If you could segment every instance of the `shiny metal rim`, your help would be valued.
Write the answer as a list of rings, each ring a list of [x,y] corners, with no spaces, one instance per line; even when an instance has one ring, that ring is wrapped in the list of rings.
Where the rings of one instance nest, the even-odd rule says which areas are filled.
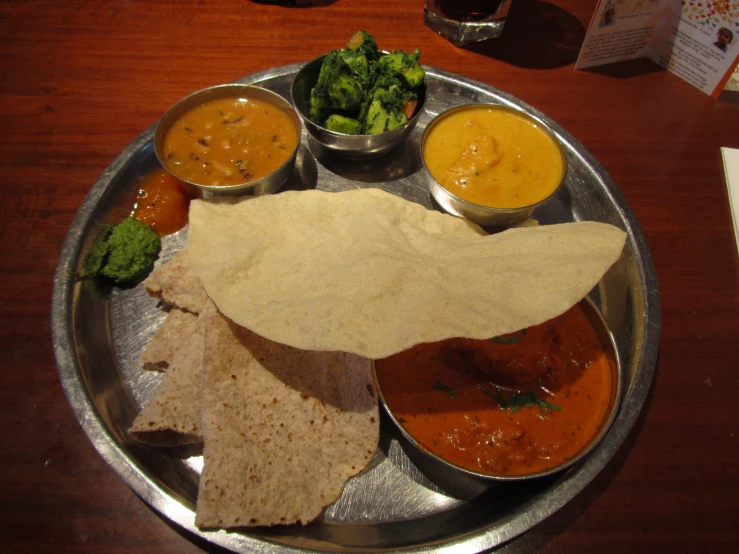
[[[618,209],[628,232],[634,243],[634,253],[644,291],[644,338],[634,382],[623,402],[619,416],[604,439],[584,464],[576,468],[545,497],[532,499],[525,512],[516,515],[503,526],[485,528],[476,534],[451,541],[407,547],[405,552],[424,552],[481,551],[503,543],[523,533],[558,510],[584,488],[605,466],[623,442],[634,424],[645,402],[656,366],[660,327],[660,302],[655,270],[648,245],[634,214],[602,166],[564,130],[541,113],[508,94],[478,82],[433,68],[425,67],[428,77],[458,85],[493,96],[503,104],[521,108],[547,122],[564,145],[577,152],[581,159],[603,182],[610,200]],[[152,140],[155,129],[153,125],[132,142],[104,172],[89,192],[74,219],[63,246],[54,282],[51,323],[54,348],[63,387],[78,420],[93,444],[107,462],[142,499],[168,519],[204,539],[237,552],[305,552],[313,550],[286,548],[242,535],[223,532],[203,533],[194,526],[192,512],[174,500],[134,463],[115,442],[96,410],[78,370],[74,356],[69,307],[73,299],[73,291],[68,276],[82,248],[80,241],[84,230],[89,223],[91,211],[104,195],[114,176],[128,163],[132,156]],[[237,81],[247,84],[294,75],[304,64],[294,64],[254,74]]]

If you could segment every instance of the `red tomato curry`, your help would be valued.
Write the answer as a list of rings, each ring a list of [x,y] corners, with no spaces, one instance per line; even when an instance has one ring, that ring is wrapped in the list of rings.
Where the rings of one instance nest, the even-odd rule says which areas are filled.
[[[421,345],[376,362],[376,373],[385,402],[404,428],[427,450],[458,466],[480,473],[505,476],[533,474],[553,468],[574,457],[587,446],[603,426],[615,401],[616,381],[616,363],[607,352],[583,307],[577,305],[564,314],[539,326],[489,340],[453,339]]]

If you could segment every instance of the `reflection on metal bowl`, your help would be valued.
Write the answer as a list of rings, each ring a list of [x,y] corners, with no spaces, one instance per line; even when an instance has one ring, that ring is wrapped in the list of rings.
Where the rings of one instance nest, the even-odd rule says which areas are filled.
[[[291,88],[292,101],[304,124],[309,135],[326,148],[346,156],[355,158],[378,156],[390,151],[408,137],[415,127],[424,108],[426,100],[427,87],[425,82],[419,87],[418,102],[414,115],[406,124],[396,129],[379,134],[369,135],[354,135],[335,132],[327,129],[310,120],[309,115],[311,91],[317,82],[322,63],[325,56],[321,56],[304,65],[296,75]]]
[[[560,317],[530,329],[485,341],[454,339],[428,345],[418,345],[409,351],[375,362],[376,378],[382,404],[402,436],[406,452],[430,480],[450,494],[463,498],[473,497],[502,482],[518,482],[552,475],[578,462],[592,450],[607,432],[618,411],[621,391],[621,368],[615,344],[604,318],[593,302],[587,298]],[[412,375],[411,365],[418,369],[418,379]]]
[[[138,178],[160,165],[153,153],[153,130],[146,130],[126,147],[100,176],[76,215],[62,249],[55,277],[52,311],[53,342],[61,381],[73,412],[91,442],[125,483],[164,519],[198,539],[236,552],[249,553],[278,549],[293,551],[429,551],[440,549],[473,552],[488,551],[520,535],[562,508],[598,476],[619,450],[646,404],[656,366],[660,329],[660,296],[654,265],[645,236],[633,212],[602,165],[564,129],[550,122],[563,144],[570,166],[566,186],[555,202],[547,202],[536,215],[549,223],[594,219],[618,225],[630,234],[625,253],[598,287],[599,302],[616,339],[623,364],[624,386],[619,414],[601,443],[579,463],[550,477],[499,485],[479,502],[461,502],[436,492],[411,461],[397,440],[400,435],[388,417],[382,417],[385,449],[379,452],[371,470],[350,480],[341,498],[326,510],[322,520],[307,526],[251,528],[248,533],[201,532],[193,523],[202,457],[180,458],[136,445],[125,432],[143,404],[150,399],[162,375],[141,371],[137,357],[160,323],[157,302],[140,287],[106,294],[93,286],[82,286],[70,278],[101,227],[129,212]],[[290,188],[314,188],[335,192],[358,187],[367,182],[432,208],[423,171],[409,171],[393,182],[376,168],[360,182],[315,162],[303,137]],[[467,101],[513,105],[546,121],[546,117],[518,99],[488,85],[435,68],[426,68],[426,79],[434,101],[426,108],[438,113]],[[290,86],[303,64],[292,64],[245,77],[242,82],[261,85],[289,98]],[[410,150],[418,157],[416,138],[427,122],[423,116],[409,141],[389,154],[392,159]],[[184,246],[187,233],[179,232],[165,239],[164,259]]]

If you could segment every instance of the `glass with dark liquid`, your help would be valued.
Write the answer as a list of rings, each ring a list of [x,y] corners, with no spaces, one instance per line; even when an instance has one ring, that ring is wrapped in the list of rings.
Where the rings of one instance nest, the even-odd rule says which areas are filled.
[[[451,42],[460,46],[500,36],[502,32],[509,9],[511,0],[425,0],[424,16],[426,25]]]

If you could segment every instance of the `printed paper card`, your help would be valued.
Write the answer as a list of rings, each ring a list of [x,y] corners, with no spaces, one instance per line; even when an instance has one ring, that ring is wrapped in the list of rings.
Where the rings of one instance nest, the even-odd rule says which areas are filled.
[[[601,0],[596,9],[575,67],[580,69],[637,58],[648,58],[714,97],[718,96],[739,61],[739,0]]]
[[[726,185],[728,192],[729,202],[734,228],[736,243],[739,250],[739,149],[721,147],[721,152],[724,165]]]
[[[734,69],[725,85],[724,90],[728,91],[739,92],[739,63]]]

